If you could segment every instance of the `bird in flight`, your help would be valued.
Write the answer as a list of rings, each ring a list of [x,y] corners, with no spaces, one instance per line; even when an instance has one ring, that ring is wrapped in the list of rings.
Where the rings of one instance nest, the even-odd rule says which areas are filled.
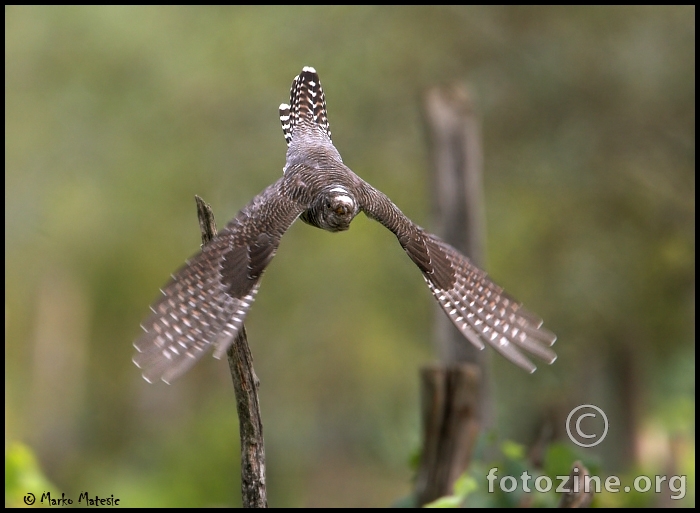
[[[220,358],[233,342],[257,294],[262,274],[274,256],[283,235],[297,218],[312,226],[332,232],[347,230],[355,216],[362,212],[394,233],[403,249],[420,270],[433,295],[454,324],[469,342],[482,350],[487,343],[512,362],[530,372],[537,369],[522,350],[551,364],[557,357],[551,348],[557,336],[542,327],[543,320],[527,310],[456,249],[418,226],[402,213],[388,197],[363,180],[345,165],[331,138],[323,89],[315,68],[305,67],[292,83],[289,104],[280,105],[280,119],[288,148],[282,177],[259,194],[207,245],[174,274],[151,308],[152,313],[141,325],[144,332],[134,343],[137,352],[133,359],[147,381],[163,380],[168,384],[187,371],[213,346],[215,357]]]

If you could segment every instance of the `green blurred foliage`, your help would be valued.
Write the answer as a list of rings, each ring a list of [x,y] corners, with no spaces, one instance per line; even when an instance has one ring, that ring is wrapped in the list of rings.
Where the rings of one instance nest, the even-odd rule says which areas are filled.
[[[43,473],[31,448],[19,442],[13,442],[6,448],[5,455],[5,507],[21,507],[25,505],[32,505],[35,499],[39,504],[42,499],[40,495],[34,497],[28,496],[28,492],[41,490],[43,492],[49,493],[54,497],[61,497],[61,494]]]
[[[556,489],[561,486],[569,489],[586,486],[583,478],[578,474],[579,481],[563,480],[563,476],[571,476],[573,462],[579,460],[588,471],[591,480],[588,484],[594,492],[592,507],[652,507],[662,505],[676,505],[685,506],[694,504],[694,459],[679,466],[680,474],[685,480],[685,488],[681,490],[677,481],[669,495],[677,497],[678,503],[674,504],[675,500],[660,501],[661,494],[654,493],[653,489],[643,492],[638,489],[646,486],[642,480],[638,486],[634,481],[641,476],[648,476],[653,484],[658,476],[667,475],[662,468],[637,468],[620,475],[605,473],[598,461],[583,450],[570,444],[554,443],[548,447],[543,467],[538,468],[531,463],[524,446],[507,439],[499,445],[498,457],[490,461],[482,457],[455,481],[453,494],[435,500],[425,507],[453,508],[462,507],[480,508],[555,507],[560,503],[561,495]],[[606,486],[606,481],[610,476],[619,478],[617,485]],[[629,485],[630,491],[622,491]],[[695,453],[693,445],[690,453]],[[493,476],[490,483],[488,475]]]
[[[388,195],[413,220],[430,229],[429,162],[420,98],[426,87],[457,82],[469,85],[483,123],[489,272],[559,335],[557,363],[530,376],[494,357],[499,428],[504,437],[528,444],[547,405],[592,402],[610,411],[614,427],[621,399],[614,391],[615,359],[634,358],[643,433],[658,433],[662,444],[677,436],[694,449],[694,403],[695,7],[5,7],[6,353],[6,439],[30,443],[50,479],[60,491],[120,496],[123,505],[195,506],[240,504],[237,423],[227,366],[208,357],[174,386],[145,384],[130,360],[138,325],[159,288],[200,242],[193,196],[197,193],[213,206],[220,226],[281,173],[285,150],[276,107],[288,99],[290,82],[305,64],[317,67],[324,85],[334,140],[349,167]],[[270,504],[281,506],[373,506],[390,504],[410,491],[411,471],[405,462],[419,443],[418,367],[431,359],[432,300],[421,277],[388,231],[360,217],[349,232],[332,235],[298,223],[289,230],[246,323],[258,373],[266,441]],[[614,465],[612,449],[600,448],[603,465]]]
[[[453,494],[436,500],[425,506],[446,508],[469,507],[485,508],[546,507],[555,507],[559,498],[554,491],[532,493],[535,479],[550,473],[532,467],[526,456],[526,447],[507,439],[500,444],[499,456],[496,460],[477,462],[455,482]],[[560,460],[565,471],[558,475],[568,475],[572,461],[570,451]],[[508,481],[501,487],[504,478],[514,478],[519,485],[510,493],[503,492],[503,488],[508,489],[511,485]],[[523,491],[522,476],[526,472],[529,477],[527,485],[531,492]],[[486,477],[490,472],[493,477],[492,490]]]
[[[427,508],[453,508],[465,506],[466,501],[478,488],[477,480],[468,473],[465,473],[456,480],[454,486],[454,494],[450,496],[446,496],[436,500],[426,505]]]

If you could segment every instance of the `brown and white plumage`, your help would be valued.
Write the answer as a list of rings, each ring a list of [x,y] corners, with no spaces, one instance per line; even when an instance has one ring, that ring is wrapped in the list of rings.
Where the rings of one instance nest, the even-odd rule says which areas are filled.
[[[536,369],[523,350],[551,364],[557,357],[550,347],[557,338],[542,326],[542,320],[526,310],[453,247],[414,224],[382,193],[364,181],[344,165],[331,139],[324,95],[317,72],[307,66],[293,81],[289,105],[280,105],[280,117],[288,149],[283,176],[257,196],[223,229],[213,241],[175,273],[152,308],[152,315],[141,325],[145,333],[133,344],[137,350],[134,360],[148,382],[160,379],[169,383],[188,370],[210,347],[215,346],[214,356],[221,357],[241,327],[258,290],[261,275],[275,254],[282,236],[298,216],[308,224],[331,232],[347,230],[355,216],[361,211],[393,232],[408,255],[421,271],[432,293],[452,321],[466,338],[480,349],[489,344],[514,363],[531,372]]]

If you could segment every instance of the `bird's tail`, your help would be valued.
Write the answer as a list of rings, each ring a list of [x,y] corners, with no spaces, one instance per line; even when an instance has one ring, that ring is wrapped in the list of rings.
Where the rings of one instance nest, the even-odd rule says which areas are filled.
[[[300,134],[326,138],[332,142],[327,115],[325,96],[316,70],[311,67],[304,67],[299,75],[295,77],[291,87],[290,98],[290,104],[280,104],[280,118],[285,139],[289,146],[292,140]]]

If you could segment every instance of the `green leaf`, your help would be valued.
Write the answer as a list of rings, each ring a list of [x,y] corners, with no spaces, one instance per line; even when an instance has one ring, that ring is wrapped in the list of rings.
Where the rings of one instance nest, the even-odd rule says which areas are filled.
[[[475,478],[468,473],[464,473],[457,479],[454,485],[454,494],[464,499],[469,495],[478,489],[478,484]]]
[[[520,460],[524,459],[526,452],[525,447],[521,444],[519,444],[510,440],[505,440],[501,445],[501,450],[504,455],[508,458],[515,460]]]
[[[57,493],[57,488],[45,477],[31,448],[24,444],[15,441],[6,449],[5,462],[5,505],[12,507],[25,506],[24,497],[32,493],[37,499],[45,492]]]
[[[429,508],[456,508],[461,506],[463,499],[460,497],[452,495],[454,496],[448,496],[442,497],[432,502],[425,505],[424,507]]]

